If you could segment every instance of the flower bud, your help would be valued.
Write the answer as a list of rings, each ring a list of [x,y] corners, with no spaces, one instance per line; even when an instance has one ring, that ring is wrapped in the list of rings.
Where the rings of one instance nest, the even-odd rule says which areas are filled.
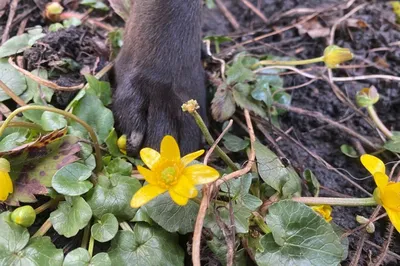
[[[46,5],[45,12],[44,14],[47,19],[53,22],[57,22],[60,21],[60,15],[62,12],[64,8],[57,2],[51,2]]]
[[[9,171],[10,173],[10,168],[11,168],[10,164],[8,160],[4,158],[0,158],[0,171],[8,173]]]
[[[126,149],[127,143],[127,139],[126,135],[122,135],[122,136],[118,138],[117,143],[117,145],[121,153],[123,153],[125,155],[127,154]]]
[[[375,104],[379,99],[379,94],[374,86],[369,87],[371,88],[364,88],[361,90],[357,92],[356,99],[357,105],[360,107],[367,107]]]
[[[356,221],[360,224],[364,224],[369,223],[369,219],[368,219],[363,216],[357,215],[356,217]]]
[[[366,231],[371,234],[375,232],[375,227],[374,223],[370,222],[369,222],[366,227]]]
[[[27,206],[23,206],[16,209],[11,213],[11,220],[15,223],[24,227],[28,227],[32,225],[34,222],[36,218],[36,213],[34,209],[29,205],[25,205]]]
[[[347,48],[342,48],[338,46],[334,45],[329,45],[324,51],[324,53],[323,60],[328,68],[334,68],[338,66],[338,65],[342,63],[350,60],[353,59],[353,55],[349,49]]]
[[[197,109],[201,108],[200,107],[197,101],[192,99],[182,105],[182,111],[192,113]]]

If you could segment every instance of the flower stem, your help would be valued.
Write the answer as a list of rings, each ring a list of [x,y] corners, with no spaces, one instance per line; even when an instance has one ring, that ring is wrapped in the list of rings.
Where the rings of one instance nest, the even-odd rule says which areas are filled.
[[[93,257],[93,253],[94,245],[95,241],[92,235],[91,234],[88,247],[88,251],[90,255],[90,257]]]
[[[200,115],[199,115],[197,111],[192,111],[194,112],[190,112],[193,116],[196,122],[203,134],[208,144],[212,146],[215,141],[212,137],[208,129]],[[215,150],[220,158],[234,171],[238,170],[239,169],[225,152],[217,145],[215,148]]]
[[[44,236],[47,232],[52,226],[50,219],[47,219],[38,230],[32,237],[33,239],[33,237],[37,237]]]
[[[303,65],[321,62],[323,62],[324,58],[323,56],[319,57],[310,59],[302,60],[282,61],[270,60],[263,60],[251,66],[253,67],[250,68],[254,69],[259,66],[262,65],[264,66],[269,65],[277,65],[290,66]]]
[[[120,227],[124,230],[128,231],[133,232],[133,231],[130,225],[126,222],[121,222],[120,225]]]
[[[33,123],[19,121],[17,122],[10,122],[8,125],[8,127],[19,127],[26,128],[34,130],[41,132],[45,132],[40,126]],[[5,122],[0,122],[0,127],[3,123]]]
[[[255,212],[253,212],[254,217],[253,218],[253,219],[261,230],[266,234],[272,233],[271,232],[271,231],[267,224],[265,223],[263,218],[259,213]]]
[[[86,122],[82,120],[78,117],[66,111],[51,107],[45,106],[36,106],[38,105],[32,106],[28,105],[18,108],[13,111],[0,127],[0,136],[2,135],[7,126],[16,115],[22,112],[29,110],[40,110],[47,111],[59,114],[71,119],[77,122],[83,126],[88,132],[92,140],[95,151],[96,163],[96,172],[99,172],[102,168],[102,160],[100,146],[96,135],[93,129]]]
[[[363,206],[374,206],[378,205],[374,198],[373,197],[367,198],[340,198],[320,197],[295,197],[291,200],[309,205],[322,205],[327,204],[325,205],[340,206],[354,207]]]
[[[49,200],[49,201],[36,208],[35,211],[36,214],[39,214],[44,211],[53,206],[57,205],[59,201],[63,199],[63,197],[57,197],[57,198]]]
[[[369,114],[371,118],[374,122],[375,124],[384,135],[390,139],[392,139],[393,135],[393,134],[383,123],[380,119],[376,112],[375,107],[374,109],[373,105],[370,105],[366,107]]]
[[[90,231],[91,225],[90,222],[84,229],[84,231],[81,244],[81,248],[87,249],[85,248],[87,248],[90,235]]]

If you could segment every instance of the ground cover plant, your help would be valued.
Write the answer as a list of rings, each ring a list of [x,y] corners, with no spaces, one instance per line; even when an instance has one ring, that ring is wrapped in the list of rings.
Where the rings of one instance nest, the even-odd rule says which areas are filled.
[[[397,265],[400,258],[400,174],[398,170],[400,147],[399,86],[400,2],[363,1],[277,0],[240,1],[206,0],[204,10],[204,48],[210,106],[199,106],[194,100],[181,104],[182,111],[191,115],[203,133],[206,142],[204,150],[182,155],[174,138],[166,135],[158,149],[143,148],[138,158],[126,155],[126,137],[118,133],[110,110],[112,89],[106,77],[122,44],[123,26],[130,8],[128,0],[79,0],[50,2],[45,0],[7,0],[0,3],[0,114],[0,265],[370,265]],[[201,108],[209,109],[211,124],[206,126],[197,112]]]

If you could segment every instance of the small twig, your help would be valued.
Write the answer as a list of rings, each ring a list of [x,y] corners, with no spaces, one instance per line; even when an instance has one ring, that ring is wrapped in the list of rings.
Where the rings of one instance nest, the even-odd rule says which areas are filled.
[[[255,6],[250,2],[247,0],[241,0],[243,3],[244,4],[256,14],[264,23],[268,23],[269,21],[261,11]]]
[[[378,266],[382,265],[382,264],[385,258],[388,253],[390,244],[391,243],[394,230],[394,228],[393,224],[390,224],[389,226],[389,230],[388,234],[387,239],[385,242],[383,247],[382,248],[382,252],[375,262],[371,265]]]
[[[131,227],[128,222],[122,222],[119,224],[120,226],[123,230],[133,232],[132,228]]]
[[[361,237],[357,245],[357,249],[350,264],[350,266],[357,266],[359,261],[364,244],[364,243],[366,239],[367,233],[365,232],[363,232]]]
[[[204,158],[204,165],[207,165],[208,160],[210,156],[215,149],[218,144],[222,139],[223,137],[229,130],[233,124],[233,120],[231,119],[226,127],[211,147],[206,154]]]
[[[32,238],[37,237],[44,236],[52,226],[52,224],[50,220],[50,218],[48,218],[36,232],[32,237]]]
[[[363,136],[351,129],[325,116],[318,112],[310,111],[302,109],[297,107],[287,106],[282,104],[276,103],[272,104],[278,108],[282,109],[302,115],[303,115],[315,118],[319,120],[327,123],[337,128],[358,139],[363,143],[369,147],[373,149],[378,149],[381,147],[373,143]]]
[[[396,253],[389,250],[388,252],[388,256],[389,255],[398,260],[400,260],[400,255]],[[382,247],[368,240],[366,240],[365,243],[369,245],[378,249],[382,249]]]
[[[94,26],[96,26],[110,32],[115,30],[115,28],[110,25],[99,21],[95,19],[90,19],[90,18],[86,20],[88,24],[90,24]],[[71,18],[77,18],[81,20],[83,20],[86,16],[86,14],[82,14],[74,12],[64,12],[60,15],[60,19],[63,20]]]
[[[353,9],[348,13],[344,16],[335,22],[335,23],[332,27],[330,34],[330,39],[329,44],[331,45],[335,44],[334,43],[335,32],[338,26],[339,25],[346,20],[351,16],[361,9],[367,5],[365,2],[364,4],[362,4]]]
[[[15,15],[19,0],[12,0],[10,4],[10,10],[9,10],[7,22],[3,32],[1,44],[4,44],[8,39],[9,35],[10,27]]]
[[[79,90],[83,88],[84,84],[82,84],[75,86],[68,87],[60,86],[55,83],[37,76],[22,68],[21,68],[15,64],[12,57],[10,57],[8,61],[10,65],[11,65],[17,70],[23,74],[27,76],[41,85],[44,86],[48,87],[54,90],[65,91],[74,91]]]
[[[25,106],[27,104],[18,96],[4,83],[0,80],[0,88],[12,99],[19,105],[21,106]]]
[[[223,14],[230,23],[234,30],[238,30],[240,28],[240,24],[239,24],[234,16],[227,8],[221,0],[215,0],[215,2],[218,7]]]

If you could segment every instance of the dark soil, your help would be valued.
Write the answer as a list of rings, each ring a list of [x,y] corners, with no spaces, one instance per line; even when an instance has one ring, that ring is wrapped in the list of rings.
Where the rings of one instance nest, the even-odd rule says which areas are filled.
[[[336,30],[334,44],[351,49],[357,57],[350,64],[355,65],[369,65],[365,67],[334,70],[333,75],[340,77],[375,74],[400,75],[400,48],[390,44],[400,40],[400,25],[395,23],[395,18],[389,3],[384,1],[357,1],[348,9],[335,7],[348,1],[338,0],[257,0],[250,1],[257,6],[269,20],[268,24],[264,23],[239,0],[223,0],[224,5],[233,13],[240,26],[239,30],[233,31],[231,25],[218,9],[204,11],[204,35],[229,35],[239,43],[292,24],[318,10],[326,8],[326,12],[321,13],[315,21],[328,28],[352,9],[365,2],[369,4],[350,17],[365,24],[365,27],[355,27],[343,22]],[[82,83],[84,79],[80,70],[86,65],[92,72],[102,67],[108,59],[98,43],[105,42],[106,33],[102,31],[83,26],[49,34],[24,54],[28,68],[41,66],[54,70],[57,74],[52,77],[59,85],[70,86]],[[344,132],[326,125],[313,118],[288,113],[281,118],[282,130],[292,129],[289,135],[333,166],[341,171],[372,193],[375,186],[374,182],[363,168],[358,160],[347,157],[339,150],[342,144],[354,145],[355,139]],[[342,123],[375,142],[381,143],[377,131],[373,128],[358,114],[346,104],[339,100],[328,83],[324,81],[317,81],[309,85],[292,91],[292,106],[319,112],[335,121],[346,120]],[[308,154],[305,150],[287,138],[283,138],[277,143],[288,160],[300,173],[306,169],[311,169],[325,189],[320,190],[322,196],[337,196],[336,192],[355,197],[363,197],[367,195]],[[253,53],[295,57],[303,59],[321,56],[330,38],[325,36],[313,39],[307,34],[300,34],[298,28],[294,28],[244,47]],[[336,84],[353,102],[357,90],[374,85],[382,96],[376,107],[385,125],[390,129],[400,131],[400,96],[399,83],[380,79],[352,82],[337,82]],[[371,216],[372,208],[350,208],[334,207],[333,221],[345,229],[352,229],[359,225],[355,220],[356,215]],[[366,236],[368,240],[380,246],[384,244],[388,220],[385,218],[376,223],[376,233]],[[380,250],[365,242],[359,265],[367,265],[370,259],[380,255]],[[67,58],[72,59],[82,67],[65,75],[61,69],[54,67],[54,63]],[[342,264],[348,265],[359,245],[359,240],[363,232],[357,232],[350,237],[349,259]],[[296,86],[310,80],[299,75],[286,75],[284,79],[286,87]],[[28,22],[28,26],[46,25],[36,8]],[[21,0],[17,15],[37,6],[31,0]],[[228,60],[232,57],[232,43],[223,46],[222,52],[219,56]],[[389,250],[400,254],[400,239],[397,232]],[[115,26],[121,26],[121,20],[114,14],[109,14],[105,21]],[[291,15],[283,15],[288,11],[298,10],[306,8],[315,10],[304,14],[298,12]],[[389,254],[384,265],[398,265],[397,261]],[[385,152],[384,157],[387,163],[393,159],[391,154]],[[7,15],[3,15],[0,19],[0,26],[5,26]],[[14,36],[19,26],[15,26],[9,35]],[[320,69],[315,68],[314,73],[318,76]],[[68,1],[70,6],[76,1]],[[58,240],[61,246],[64,241]],[[240,48],[234,52],[244,49]]]

